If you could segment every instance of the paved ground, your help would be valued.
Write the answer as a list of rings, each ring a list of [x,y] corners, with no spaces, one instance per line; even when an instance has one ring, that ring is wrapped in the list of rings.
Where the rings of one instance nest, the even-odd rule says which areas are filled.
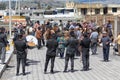
[[[43,74],[45,59],[45,54],[46,49],[44,46],[41,50],[33,49],[28,51],[28,61],[30,65],[26,67],[26,71],[27,75],[25,76],[21,75],[17,76],[15,76],[16,68],[16,56],[14,55],[11,60],[9,66],[4,73],[1,79],[0,80],[120,80],[120,57],[112,54],[112,49],[111,47],[110,62],[103,62],[102,59],[102,52],[101,48],[98,48],[98,55],[91,55],[90,58],[90,66],[91,70],[84,72],[79,70],[83,69],[82,68],[82,65],[80,57],[76,57],[75,60],[75,72],[73,73],[69,72],[65,73],[63,73],[64,67],[64,59],[60,59],[59,57],[56,58],[55,65],[55,69],[54,67],[55,72],[56,73],[52,74],[49,73],[50,69],[49,68],[51,67],[48,67],[48,74]],[[70,70],[70,65],[69,68]]]

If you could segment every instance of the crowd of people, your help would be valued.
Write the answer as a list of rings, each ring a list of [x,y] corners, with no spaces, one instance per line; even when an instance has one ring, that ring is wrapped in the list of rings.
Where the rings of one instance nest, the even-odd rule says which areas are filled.
[[[27,61],[27,48],[29,48],[28,44],[27,46],[26,36],[28,35],[32,35],[36,37],[38,41],[37,49],[41,49],[43,45],[47,47],[45,64],[44,71],[45,75],[47,73],[47,69],[49,61],[51,60],[51,68],[50,72],[53,73],[54,73],[54,66],[55,58],[56,56],[62,58],[66,57],[65,58],[65,64],[64,71],[62,72],[67,72],[68,64],[70,58],[71,64],[71,72],[74,72],[74,57],[77,56],[82,56],[82,59],[83,67],[82,71],[88,71],[89,69],[89,64],[90,48],[92,52],[92,55],[96,55],[97,53],[97,45],[98,47],[99,43],[102,43],[103,47],[103,61],[107,62],[109,61],[109,57],[110,43],[113,42],[113,36],[112,29],[112,25],[110,21],[105,25],[98,27],[94,20],[92,20],[89,22],[85,22],[83,21],[79,22],[71,21],[67,21],[67,23],[65,23],[61,20],[58,21],[60,22],[57,22],[53,20],[47,20],[42,24],[38,21],[35,22],[34,25],[30,25],[29,27],[23,27],[21,23],[19,24],[15,24],[14,29],[14,38],[13,38],[15,49],[14,53],[15,52],[17,56],[17,70],[16,75],[19,75],[19,71],[20,63],[22,60],[23,75],[25,75],[25,66],[28,65],[26,59]],[[5,54],[4,48],[7,44],[8,43],[5,36],[4,35],[4,40],[2,34],[4,34],[1,29],[0,30],[0,44],[3,43],[5,43],[4,47],[3,45],[1,51],[4,51],[3,55],[4,54]],[[118,38],[114,40],[119,43],[120,37],[119,35]],[[2,55],[1,56],[1,60],[4,61]],[[119,49],[120,45],[118,45],[118,47]],[[4,42],[1,41],[5,40],[4,41]],[[120,55],[120,50],[119,53]]]

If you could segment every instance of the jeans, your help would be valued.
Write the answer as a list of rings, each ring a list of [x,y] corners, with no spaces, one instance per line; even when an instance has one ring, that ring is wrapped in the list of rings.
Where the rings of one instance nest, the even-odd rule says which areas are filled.
[[[22,72],[25,73],[25,58],[17,58],[17,73],[19,73],[20,63],[22,60]]]
[[[96,54],[97,50],[97,42],[92,44],[91,43],[91,48],[92,54]]]
[[[82,51],[82,57],[83,69],[85,70],[89,69],[89,48],[83,48]]]
[[[103,48],[103,57],[104,61],[109,60],[109,51],[110,47],[108,46],[105,47],[107,48]]]
[[[6,55],[5,57],[6,53],[6,48],[5,47],[1,47],[0,54],[1,63],[5,63],[5,59]]]

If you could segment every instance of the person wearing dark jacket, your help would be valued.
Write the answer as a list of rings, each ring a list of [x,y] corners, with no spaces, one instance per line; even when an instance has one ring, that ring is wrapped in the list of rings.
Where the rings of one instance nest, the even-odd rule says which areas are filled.
[[[90,44],[91,42],[90,38],[89,38],[87,33],[84,33],[83,35],[84,37],[82,41],[81,39],[80,45],[82,48],[82,59],[83,67],[82,71],[86,71],[89,70],[89,54]]]
[[[54,63],[56,54],[56,50],[58,46],[58,42],[57,42],[55,34],[54,35],[53,33],[51,38],[47,40],[46,46],[47,48],[46,57],[45,64],[44,73],[46,74],[47,69],[48,65],[50,59],[51,61],[51,68],[50,72],[53,73],[54,73],[53,69],[54,67]]]
[[[20,63],[22,60],[22,69],[23,75],[27,75],[25,73],[25,66],[26,52],[25,51],[27,47],[26,42],[21,38],[23,38],[22,34],[19,34],[18,37],[19,39],[14,42],[15,50],[16,50],[17,64],[17,69],[16,76],[20,75],[19,74]]]
[[[110,61],[109,60],[109,56],[110,44],[111,40],[107,33],[107,32],[104,31],[103,33],[103,37],[101,39],[102,45],[103,43],[103,60],[106,62]]]
[[[1,27],[3,28],[0,28],[0,54],[1,64],[4,64],[5,62],[5,58],[6,56],[5,57],[6,53],[6,46],[7,46],[9,42],[8,43],[7,37],[5,33],[5,28]]]
[[[78,40],[74,38],[76,37],[73,37],[76,35],[72,32],[70,32],[70,38],[67,40],[66,45],[67,49],[66,50],[65,63],[65,67],[63,72],[67,72],[68,64],[69,58],[71,61],[71,72],[74,72],[74,57],[76,53],[76,47],[78,43]]]

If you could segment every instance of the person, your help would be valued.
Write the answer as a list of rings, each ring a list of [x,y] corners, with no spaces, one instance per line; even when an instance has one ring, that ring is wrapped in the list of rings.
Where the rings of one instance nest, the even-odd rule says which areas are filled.
[[[63,33],[60,33],[59,38],[58,36],[57,40],[59,44],[57,50],[57,54],[60,53],[60,58],[63,58],[64,57],[65,45],[65,41]]]
[[[9,42],[8,42],[6,34],[3,32],[5,32],[5,28],[1,27],[3,28],[0,28],[0,54],[1,64],[5,64],[5,60],[6,56],[5,57],[6,53],[6,46],[7,46]]]
[[[120,56],[120,32],[115,40],[116,43],[117,41],[118,49],[118,56]]]
[[[110,44],[111,40],[109,36],[108,37],[107,32],[104,31],[103,33],[103,37],[102,37],[100,42],[102,42],[103,46],[103,60],[106,62],[110,61],[109,60],[109,56]]]
[[[36,37],[38,41],[38,49],[42,48],[41,47],[41,38],[42,34],[41,29],[39,26],[38,29],[36,31]]]
[[[22,60],[22,69],[23,75],[27,75],[25,73],[25,65],[26,55],[26,51],[25,51],[27,47],[26,42],[21,38],[23,38],[22,34],[19,34],[18,37],[18,41],[17,39],[14,43],[14,47],[16,51],[17,63],[17,69],[16,76],[20,75],[19,74],[20,63]]]
[[[98,37],[98,33],[94,27],[93,31],[90,36],[91,42],[91,47],[92,55],[98,54],[96,53],[97,51],[97,45]]]
[[[89,52],[91,40],[90,39],[88,36],[88,33],[84,33],[83,35],[83,39],[81,40],[80,45],[82,49],[82,59],[83,69],[80,71],[85,71],[89,70]]]
[[[65,63],[64,71],[62,72],[67,72],[68,64],[69,58],[71,61],[71,72],[74,72],[74,57],[76,53],[76,45],[78,44],[78,40],[74,38],[76,37],[75,36],[74,31],[71,31],[70,33],[70,37],[66,42],[66,48],[67,46],[66,50]]]
[[[50,39],[47,40],[46,47],[47,47],[46,58],[45,62],[44,73],[46,74],[49,61],[50,59],[51,61],[51,68],[50,72],[53,73],[54,73],[53,69],[54,67],[54,63],[56,54],[56,50],[58,46],[58,42],[57,42],[55,34],[52,34]]]
[[[29,64],[27,62],[27,57],[28,49],[26,47],[25,54],[25,65],[28,66]],[[26,35],[27,36],[25,33],[25,30],[22,34],[23,36],[22,40],[23,38],[23,41],[27,43]]]
[[[59,20],[59,26],[61,32],[63,29],[63,24],[62,20]]]
[[[112,26],[111,21],[108,21],[106,28],[107,28],[108,36],[111,38],[113,35],[112,30]]]

